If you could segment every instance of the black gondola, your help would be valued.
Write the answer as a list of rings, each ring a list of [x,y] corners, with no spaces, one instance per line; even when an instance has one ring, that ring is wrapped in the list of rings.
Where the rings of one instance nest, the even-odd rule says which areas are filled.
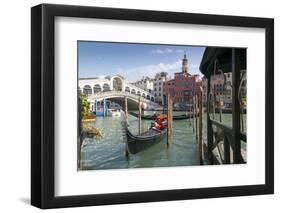
[[[173,116],[173,120],[180,120],[192,118],[193,116],[192,114],[188,115],[189,114],[184,114],[180,115],[175,115]],[[155,116],[153,115],[141,115],[141,118],[144,120],[154,120],[155,118]],[[131,114],[133,116],[138,117],[138,113],[133,112],[129,112],[129,114]]]
[[[141,133],[141,135],[134,135],[130,132],[128,128],[126,128],[127,142],[127,148],[130,154],[135,154],[148,148],[160,142],[163,138],[167,136],[167,130],[166,128],[160,131],[152,129],[152,128],[145,132]]]

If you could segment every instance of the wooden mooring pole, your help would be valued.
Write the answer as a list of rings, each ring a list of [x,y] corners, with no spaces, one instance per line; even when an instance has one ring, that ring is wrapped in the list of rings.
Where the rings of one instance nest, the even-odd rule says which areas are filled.
[[[191,111],[190,102],[188,106],[187,105],[187,110],[189,123],[189,127],[191,127]]]
[[[199,151],[199,157],[200,165],[203,165],[203,153],[202,155],[203,149],[203,139],[202,135],[203,125],[203,121],[202,123],[203,117],[202,118],[203,114],[202,106],[203,102],[202,97],[202,92],[203,92],[201,87],[200,86],[199,99],[199,137],[198,141],[199,145],[198,143]]]
[[[210,164],[212,165],[214,162],[212,151],[213,149],[213,129],[211,120],[210,116],[211,106],[211,101],[214,101],[212,100],[211,99],[211,76],[209,76],[211,75],[207,76],[207,129],[207,153],[208,153],[207,155],[209,163]]]
[[[212,109],[213,107],[212,113],[213,111],[212,115],[213,121],[215,118],[215,108],[216,96],[214,90],[213,92],[213,105]]]
[[[139,114],[138,119],[138,133],[140,136],[141,132],[141,116],[142,112],[141,105],[141,100],[140,102],[141,98],[140,96],[138,99],[139,111],[139,112],[138,116]]]
[[[196,143],[198,143],[198,97],[199,96],[195,95],[195,131]]]
[[[192,108],[193,114],[192,118],[193,128],[193,134],[195,130],[195,98],[193,95],[192,100]]]
[[[126,119],[127,127],[129,125],[128,118],[128,109],[127,96],[124,96],[124,100],[125,104],[124,103],[125,107],[125,111]]]
[[[172,140],[171,139],[172,133],[173,113],[173,104],[172,100],[170,96],[170,94],[168,94],[167,101],[167,146],[169,146],[169,144],[170,144]]]
[[[219,98],[219,121],[222,122],[222,114],[221,101],[220,94],[218,98]]]

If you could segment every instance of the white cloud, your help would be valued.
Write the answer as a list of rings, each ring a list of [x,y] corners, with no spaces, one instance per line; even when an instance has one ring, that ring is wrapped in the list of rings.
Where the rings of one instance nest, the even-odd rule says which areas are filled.
[[[180,72],[181,70],[181,62],[180,60],[170,64],[168,63],[166,63],[152,64],[138,67],[129,69],[123,69],[121,68],[117,69],[118,74],[122,75],[123,76],[128,80],[131,81],[135,81],[140,80],[143,76],[147,76],[153,78],[154,78],[155,74],[159,72],[167,72],[169,76],[173,76],[174,74],[174,72]]]
[[[164,48],[162,49],[154,49],[149,53],[154,54],[165,54],[178,53],[182,53],[185,51],[181,49],[172,49],[168,48]]]
[[[192,64],[191,62],[190,67],[195,68],[199,68],[199,64]]]

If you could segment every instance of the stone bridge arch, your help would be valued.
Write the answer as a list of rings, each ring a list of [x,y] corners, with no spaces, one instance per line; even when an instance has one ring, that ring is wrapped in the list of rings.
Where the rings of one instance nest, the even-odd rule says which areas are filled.
[[[123,87],[123,79],[121,77],[117,76],[115,77],[113,77],[112,84],[113,86],[113,90],[118,91],[122,91]]]
[[[94,94],[93,93],[93,91],[91,86],[89,85],[84,85],[83,90],[83,92],[86,96]]]
[[[102,88],[100,84],[95,84],[93,88],[94,92],[94,93],[98,93],[102,92]]]
[[[108,83],[104,83],[103,86],[103,92],[111,91],[110,90],[110,85]]]

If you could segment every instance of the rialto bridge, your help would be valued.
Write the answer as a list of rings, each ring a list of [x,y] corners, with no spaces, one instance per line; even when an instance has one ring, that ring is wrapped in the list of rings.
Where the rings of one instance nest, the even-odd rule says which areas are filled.
[[[79,91],[84,93],[87,96],[92,108],[98,103],[102,103],[106,100],[113,101],[117,103],[122,106],[124,106],[124,98],[126,95],[128,102],[128,106],[129,110],[133,110],[138,108],[139,97],[141,97],[141,101],[145,109],[154,109],[160,106],[155,102],[155,98],[153,94],[149,92],[135,86],[126,81],[122,76],[118,75],[114,76],[108,76],[96,78],[79,78],[78,89]]]

